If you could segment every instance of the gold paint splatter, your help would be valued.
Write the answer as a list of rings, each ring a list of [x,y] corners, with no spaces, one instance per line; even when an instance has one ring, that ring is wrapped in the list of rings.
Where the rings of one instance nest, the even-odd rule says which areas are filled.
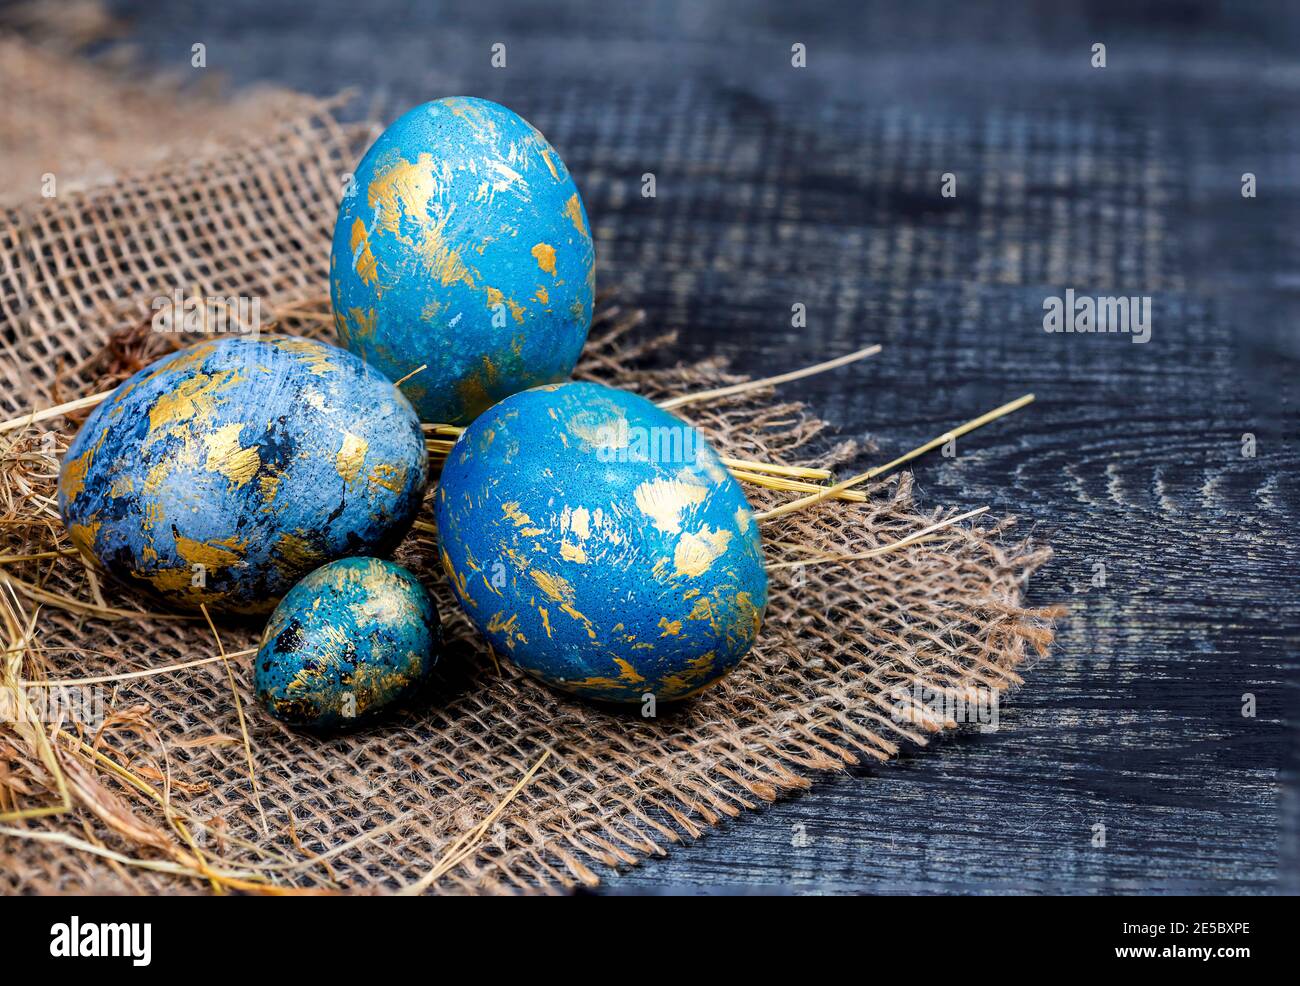
[[[69,524],[68,532],[73,544],[83,556],[90,558],[94,556],[94,545],[102,523],[98,521],[94,521],[84,524]]]
[[[261,464],[257,446],[245,448],[240,445],[239,437],[244,425],[239,422],[220,427],[202,436],[208,450],[205,468],[210,472],[217,472],[229,479],[237,488],[245,485],[253,478]]]
[[[61,491],[67,501],[74,500],[84,489],[86,478],[95,456],[103,444],[108,433],[106,426],[97,440],[78,457],[65,463],[60,478]]]
[[[690,506],[703,502],[709,493],[707,488],[675,479],[657,479],[644,482],[634,490],[634,501],[643,514],[651,518],[656,527],[666,533],[678,533],[681,529],[681,514]]]
[[[502,505],[502,510],[505,516],[513,522],[516,527],[523,527],[533,525],[534,523],[527,513],[523,512],[520,508],[520,504],[516,501],[511,501]]]
[[[302,535],[286,532],[279,535],[274,550],[277,568],[286,575],[295,576],[302,571],[316,568],[324,559],[324,554],[308,539]]]
[[[164,520],[162,505],[156,501],[146,503],[144,516],[142,520],[142,528],[147,531],[151,530],[155,525]]]
[[[187,568],[170,568],[143,575],[156,589],[165,594],[177,593],[196,588],[193,584],[193,572]]]
[[[182,536],[175,536],[175,545],[177,554],[190,565],[201,565],[209,569],[219,569],[233,564],[242,558],[246,543],[233,537],[207,542],[192,539]]]
[[[504,305],[510,312],[516,322],[522,324],[524,320],[524,309],[512,298],[505,297],[499,289],[490,286],[485,288],[488,310],[494,310],[499,306]]]
[[[577,538],[585,540],[590,536],[590,513],[586,507],[579,507],[574,509],[568,518],[568,528]]]
[[[568,603],[561,603],[560,608],[573,619],[582,623],[590,639],[596,640],[596,633],[592,621],[570,604]]]
[[[353,224],[350,235],[350,248],[355,259],[355,266],[356,272],[364,284],[373,285],[377,283],[377,262],[370,248],[367,231],[363,220],[357,217]]]
[[[518,614],[513,614],[507,619],[502,619],[504,611],[500,611],[495,613],[488,623],[486,628],[488,632],[493,633],[505,632],[507,636],[507,643],[510,644],[510,636],[515,629],[518,623]]]
[[[680,634],[682,627],[682,620],[670,621],[665,617],[660,617],[658,627],[663,631],[660,636],[676,636]]]
[[[446,550],[440,547],[440,556],[444,571],[453,584],[460,598],[477,608],[477,602],[468,591],[468,581],[466,576],[456,570]]]
[[[572,586],[563,577],[554,575],[538,569],[532,569],[529,573],[533,580],[544,593],[555,602],[564,602],[571,601],[574,597],[574,592]]]
[[[448,97],[440,100],[451,113],[465,122],[481,142],[488,143],[496,139],[498,133],[496,122],[478,106],[461,98],[455,97]]]
[[[560,550],[561,556],[566,560],[579,564],[586,564],[588,560],[587,554],[582,547],[570,543],[566,541],[561,543]]]
[[[708,571],[715,559],[725,552],[733,534],[727,531],[713,531],[705,524],[699,533],[686,532],[681,535],[674,550],[675,576],[698,577]]]
[[[558,172],[551,158],[549,152],[544,148],[540,148],[539,152],[543,159],[552,177],[556,181],[560,180]]]
[[[584,236],[589,235],[582,213],[582,206],[578,195],[576,191],[567,201],[564,208],[564,213],[570,220],[577,231]]]
[[[541,590],[553,601],[559,603],[561,610],[575,620],[583,624],[590,639],[596,639],[596,633],[591,620],[573,606],[574,591],[571,585],[562,577],[534,568],[528,573]]]
[[[136,383],[125,387],[119,392],[116,401],[119,406],[130,392],[138,385],[150,382],[162,376],[179,374],[200,367],[209,355],[215,351],[216,343],[204,343],[193,346],[157,369],[152,371]]]
[[[762,614],[753,603],[749,593],[740,590],[735,597],[735,607],[736,613],[735,628],[741,637],[751,640],[756,639],[762,624]]]
[[[713,669],[716,653],[711,651],[691,661],[681,672],[663,679],[660,696],[666,700],[686,697],[712,683],[716,680]]]
[[[150,427],[143,448],[147,448],[168,430],[178,425],[197,419],[208,418],[214,411],[218,394],[232,386],[239,379],[234,370],[212,375],[198,374],[181,382],[171,391],[160,396],[149,410]]]
[[[636,671],[630,663],[623,659],[614,656],[613,661],[620,669],[620,679],[627,681],[633,684],[637,684],[645,681],[646,679]]]
[[[446,242],[446,228],[455,211],[455,206],[450,207],[434,221],[431,206],[436,193],[435,162],[431,154],[421,153],[415,165],[402,159],[371,181],[368,190],[368,204],[377,210],[376,234],[393,236],[416,250],[429,270],[445,287],[460,282],[473,289],[473,280],[457,249]],[[415,240],[401,234],[403,216],[418,230]]]
[[[364,464],[364,459],[368,449],[368,441],[345,431],[342,444],[335,458],[336,469],[341,478],[350,486],[360,474]]]
[[[371,472],[369,476],[370,481],[376,485],[395,493],[400,493],[405,485],[405,479],[407,470],[405,465],[398,466],[386,463],[379,463]]]
[[[611,658],[619,670],[618,677],[596,676],[575,680],[569,683],[570,688],[581,689],[621,689],[627,686],[643,683],[646,679],[636,671],[630,663],[624,659],[616,657]]]
[[[164,460],[152,466],[146,474],[143,486],[143,493],[152,494],[161,488],[169,473],[170,462]]]
[[[284,475],[280,472],[268,472],[259,478],[259,486],[262,498],[268,505],[273,501],[277,492],[279,483]]]
[[[541,270],[556,277],[556,253],[553,247],[546,243],[540,242],[531,248],[531,253]]]
[[[325,375],[337,370],[337,366],[331,362],[331,357],[337,349],[312,340],[296,339],[277,339],[272,341],[278,348],[296,356],[309,367],[310,372],[314,375]]]

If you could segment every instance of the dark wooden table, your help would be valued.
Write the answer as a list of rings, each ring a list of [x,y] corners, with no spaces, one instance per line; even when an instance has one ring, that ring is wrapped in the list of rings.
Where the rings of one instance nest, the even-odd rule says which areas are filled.
[[[737,890],[926,892],[1235,893],[1296,889],[1295,735],[1297,626],[1297,379],[1300,302],[1300,10],[1285,4],[928,4],[804,11],[803,4],[644,3],[520,11],[490,0],[442,10],[416,3],[327,1],[306,14],[299,5],[240,0],[219,4],[119,3],[146,62],[188,72],[191,43],[205,43],[209,69],[238,87],[266,80],[325,95],[355,85],[385,118],[434,96],[470,92],[512,105],[548,134],[580,182],[598,240],[601,284],[619,284],[657,327],[680,327],[682,359],[721,354],[755,375],[777,372],[881,341],[882,357],[788,389],[849,434],[873,436],[888,456],[1027,390],[1039,395],[1033,408],[961,442],[957,458],[930,457],[915,466],[922,502],[1011,513],[1058,554],[1028,588],[1031,603],[1067,602],[1072,609],[1051,659],[1033,668],[992,735],[973,734],[825,780],[813,792],[731,822],[693,845],[606,881],[606,891]],[[1151,297],[1152,338],[1045,333],[1043,301],[1065,293]],[[807,305],[807,328],[791,328],[792,304]],[[495,42],[506,44],[506,68],[489,64]],[[1257,197],[1241,196],[1243,173],[1256,175]],[[644,173],[655,173],[657,197],[641,197]],[[794,43],[806,45],[807,67],[791,66]],[[941,196],[943,174],[956,176],[956,197]],[[1106,45],[1106,67],[1092,66],[1095,43]]]

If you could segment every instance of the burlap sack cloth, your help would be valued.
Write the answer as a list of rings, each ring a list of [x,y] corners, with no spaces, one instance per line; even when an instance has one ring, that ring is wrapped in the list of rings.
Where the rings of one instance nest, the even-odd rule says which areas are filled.
[[[552,756],[478,839],[467,858],[432,883],[436,890],[470,892],[557,890],[598,881],[592,864],[630,865],[745,809],[810,786],[821,772],[893,753],[955,723],[926,707],[898,716],[917,683],[966,697],[1019,684],[1016,668],[1033,651],[1046,652],[1051,614],[1021,606],[1021,582],[1049,553],[1005,538],[1008,523],[947,529],[938,537],[869,561],[789,566],[818,552],[859,553],[890,543],[937,520],[912,502],[910,476],[901,473],[870,488],[870,504],[827,503],[764,525],[772,595],[758,646],[732,675],[697,699],[652,719],[612,712],[555,693],[486,653],[444,586],[431,533],[415,532],[397,555],[435,590],[450,640],[430,695],[391,721],[342,738],[320,739],[288,731],[251,705],[251,659],[230,661],[244,705],[258,792],[254,794],[225,664],[209,662],[168,673],[103,683],[106,723],[0,723],[0,814],[68,804],[68,810],[0,825],[0,890],[170,892],[240,886],[196,877],[202,866],[281,886],[393,890],[417,881],[498,805],[545,750]],[[246,104],[215,116],[205,145],[95,187],[38,201],[28,190],[0,218],[0,419],[94,392],[183,340],[147,331],[150,302],[180,287],[209,296],[255,296],[291,330],[329,336],[329,318],[321,302],[340,178],[358,158],[369,134],[339,124],[331,106],[297,99]],[[0,564],[0,592],[8,624],[3,682],[97,677],[209,658],[217,652],[206,624],[77,613],[51,594],[123,610],[141,606],[130,594],[97,582],[77,558]],[[856,449],[826,441],[821,422],[770,390],[682,409],[724,455],[794,463],[843,461]],[[8,516],[40,509],[50,523],[0,526],[0,557],[67,546],[49,504],[55,458],[80,421],[75,417],[0,435]],[[640,314],[603,301],[578,374],[659,398],[730,381],[716,365],[665,369],[663,342],[632,344]],[[25,50],[21,78],[0,78],[6,93],[23,86],[30,167],[39,166],[40,100],[56,98],[33,72],[40,55]],[[122,98],[101,103],[99,123],[108,134],[132,133],[155,108]],[[221,625],[221,639],[229,653],[255,646],[257,629]],[[747,487],[756,510],[790,497]],[[117,175],[119,142],[105,137],[106,170]]]

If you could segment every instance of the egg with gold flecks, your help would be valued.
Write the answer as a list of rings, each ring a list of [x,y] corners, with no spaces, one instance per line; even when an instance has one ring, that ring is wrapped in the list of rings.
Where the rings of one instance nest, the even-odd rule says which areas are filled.
[[[396,380],[425,365],[404,389],[425,422],[466,423],[498,400],[529,387],[566,379],[573,370],[591,325],[594,283],[594,250],[586,213],[576,185],[557,152],[535,128],[511,110],[487,100],[459,96],[422,104],[399,118],[372,145],[345,186],[333,236],[330,277],[335,324],[342,344]]]
[[[766,603],[767,583],[758,525],[738,484],[696,429],[637,395],[591,383],[571,382],[519,392],[483,413],[459,437],[446,459],[435,500],[442,562],[464,611],[497,651],[529,673],[562,690],[599,700],[642,703],[648,693],[661,702],[688,697],[718,680],[740,661],[757,638]]]
[[[284,596],[267,623],[255,664],[255,683],[258,700],[271,715],[291,725],[316,729],[331,729],[369,720],[418,691],[436,662],[441,642],[440,619],[428,594],[411,572],[381,558],[342,558],[310,573]]]
[[[78,433],[61,466],[59,506],[73,544],[121,582],[145,588],[176,608],[264,614],[303,575],[324,563],[348,555],[384,553],[404,535],[421,503],[427,480],[427,459],[417,413],[390,380],[343,349],[307,339],[226,337],[171,354],[132,376],[95,409]]]

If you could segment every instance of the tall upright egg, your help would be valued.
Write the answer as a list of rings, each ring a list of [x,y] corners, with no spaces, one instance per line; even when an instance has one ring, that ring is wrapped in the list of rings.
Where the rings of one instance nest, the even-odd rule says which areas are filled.
[[[527,388],[566,379],[574,368],[591,324],[594,289],[594,247],[582,198],[562,160],[540,132],[513,111],[483,98],[442,98],[414,108],[394,122],[367,151],[344,192],[333,237],[330,279],[335,322],[341,344],[396,380],[425,365],[425,369],[403,386],[423,420],[464,424],[501,399]]]

